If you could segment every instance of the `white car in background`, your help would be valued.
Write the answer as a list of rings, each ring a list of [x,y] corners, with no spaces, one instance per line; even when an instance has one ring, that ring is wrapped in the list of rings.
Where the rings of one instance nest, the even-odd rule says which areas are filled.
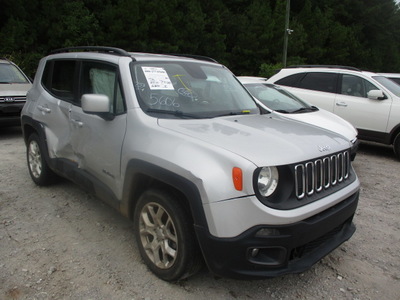
[[[379,73],[377,74],[385,77],[386,77],[399,84],[400,84],[400,73]]]
[[[267,82],[283,86],[292,93],[310,103],[333,113],[350,122],[358,131],[358,139],[393,145],[395,153],[400,160],[400,85],[386,77],[376,73],[363,71],[354,67],[321,65],[307,65],[305,66],[293,66],[282,69],[276,74],[269,78]]]
[[[317,126],[337,133],[343,136],[353,144],[352,151],[352,160],[355,156],[359,142],[357,138],[358,131],[348,122],[334,114],[306,103],[306,102],[290,93],[286,90],[276,85],[267,83],[266,78],[258,77],[237,76],[239,80],[258,101],[261,102],[262,107],[267,110],[288,118]]]

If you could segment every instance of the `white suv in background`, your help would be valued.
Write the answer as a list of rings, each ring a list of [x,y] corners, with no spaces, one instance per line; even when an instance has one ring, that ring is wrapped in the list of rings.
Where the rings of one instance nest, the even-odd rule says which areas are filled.
[[[394,81],[399,84],[400,84],[400,73],[378,73],[378,75],[381,75],[386,77]]]
[[[287,118],[320,127],[342,135],[352,143],[352,161],[355,157],[359,142],[357,138],[358,131],[347,121],[334,114],[323,109],[320,109],[307,103],[289,92],[285,89],[276,85],[272,84],[266,82],[266,78],[259,77],[239,76],[237,78],[260,103],[260,105],[267,110],[275,113]]]
[[[356,68],[340,66],[295,66],[283,69],[267,80],[267,82],[285,86],[289,91],[312,104],[332,112],[338,115],[353,124],[358,130],[358,138],[395,146],[394,150],[398,158],[400,158],[400,85],[384,76],[375,73],[362,71]]]

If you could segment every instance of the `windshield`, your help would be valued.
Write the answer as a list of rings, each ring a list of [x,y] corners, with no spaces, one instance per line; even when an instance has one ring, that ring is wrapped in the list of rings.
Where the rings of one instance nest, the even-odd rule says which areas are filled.
[[[262,102],[266,106],[270,109],[275,111],[287,113],[300,112],[305,112],[314,110],[314,108],[309,105],[287,91],[276,86],[260,83],[253,83],[251,84],[245,84],[245,86],[253,96]]]
[[[400,85],[384,76],[373,76],[373,78],[385,87],[391,92],[397,96],[400,97]]]
[[[8,64],[1,63],[0,66],[0,83],[25,83],[29,83],[28,79],[25,76],[18,68],[11,64],[6,63]]]
[[[144,63],[136,63],[132,64],[132,74],[136,92],[142,109],[146,112],[153,115],[155,114],[159,117],[170,118],[211,118],[226,115],[230,115],[260,113],[259,109],[249,93],[246,91],[229,70],[219,65],[213,65],[194,62],[148,62]]]

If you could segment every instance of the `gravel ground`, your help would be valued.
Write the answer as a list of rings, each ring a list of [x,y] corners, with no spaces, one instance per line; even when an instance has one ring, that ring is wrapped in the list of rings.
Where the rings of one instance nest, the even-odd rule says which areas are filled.
[[[26,165],[25,148],[19,128],[5,128],[0,133],[0,299],[191,299],[396,299],[400,299],[400,201],[399,197],[400,165],[390,147],[369,143],[362,143],[354,164],[361,181],[361,193],[359,206],[354,220],[358,230],[351,239],[306,272],[277,278],[253,281],[242,281],[216,277],[204,269],[198,274],[182,282],[174,284],[163,282],[153,275],[142,262],[134,240],[132,224],[106,205],[66,180],[46,188],[36,186],[30,179]]]

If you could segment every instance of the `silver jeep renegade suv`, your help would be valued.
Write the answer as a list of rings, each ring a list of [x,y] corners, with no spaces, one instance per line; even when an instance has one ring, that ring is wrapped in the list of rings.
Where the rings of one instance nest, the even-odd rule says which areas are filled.
[[[278,115],[261,109],[229,70],[212,59],[127,52],[118,48],[96,47],[78,47],[58,50],[41,60],[22,115],[22,126],[27,149],[28,168],[33,181],[39,185],[47,185],[59,176],[70,179],[107,202],[133,221],[134,231],[143,260],[156,275],[167,281],[175,281],[189,276],[199,270],[204,260],[211,271],[222,276],[262,278],[304,271],[351,237],[355,230],[352,220],[358,203],[359,182],[350,162],[350,142],[341,136],[314,126],[282,118]]]

